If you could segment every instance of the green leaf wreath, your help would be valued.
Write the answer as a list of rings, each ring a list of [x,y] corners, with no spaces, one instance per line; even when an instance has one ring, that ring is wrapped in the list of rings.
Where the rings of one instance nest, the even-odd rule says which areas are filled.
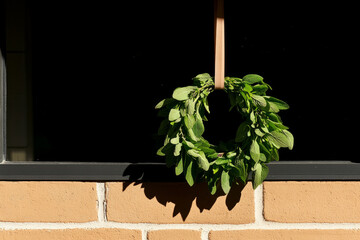
[[[175,166],[176,175],[184,174],[186,180],[190,186],[199,181],[207,181],[211,194],[215,194],[220,186],[226,195],[230,190],[232,184],[241,182],[246,183],[250,172],[253,172],[252,181],[254,189],[262,183],[268,174],[269,170],[266,163],[279,160],[278,149],[282,147],[293,148],[294,140],[293,136],[282,122],[278,112],[289,108],[288,104],[281,100],[266,95],[266,91],[272,88],[262,80],[261,76],[254,74],[248,74],[242,78],[230,77],[225,77],[225,87],[224,91],[228,94],[231,106],[230,110],[235,109],[241,114],[243,120],[239,125],[233,140],[229,141],[225,146],[215,146],[202,137],[205,130],[204,123],[207,119],[206,114],[211,114],[207,98],[214,89],[214,82],[210,74],[204,73],[193,78],[193,85],[175,89],[171,98],[164,99],[157,104],[155,108],[159,109],[159,116],[166,117],[161,123],[158,131],[158,135],[165,135],[164,145],[158,150],[157,154],[165,157],[168,166]]]

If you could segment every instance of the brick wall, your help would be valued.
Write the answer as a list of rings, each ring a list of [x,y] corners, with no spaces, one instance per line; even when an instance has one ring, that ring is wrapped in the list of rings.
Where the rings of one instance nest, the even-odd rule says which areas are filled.
[[[230,240],[245,239],[279,240],[286,239],[305,240],[314,239],[319,240],[360,239],[360,182],[266,182],[254,192],[250,184],[235,187],[228,196],[219,195],[213,196],[209,195],[205,185],[200,184],[190,188],[184,183],[145,183],[109,182],[105,183],[85,182],[0,182],[0,240],[78,240],[82,239],[91,240],[181,240]]]

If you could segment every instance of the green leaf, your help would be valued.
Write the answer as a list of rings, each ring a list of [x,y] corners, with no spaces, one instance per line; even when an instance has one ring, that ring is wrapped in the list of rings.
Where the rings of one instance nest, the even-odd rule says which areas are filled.
[[[272,103],[274,102],[269,102],[268,100],[269,108],[269,112],[278,113],[280,111],[276,104]]]
[[[258,84],[254,86],[253,87],[253,92],[257,94],[258,95],[263,95],[267,93],[265,92],[269,89],[268,88],[266,85]]]
[[[246,107],[246,112],[249,113],[250,109],[250,102],[247,96],[247,94],[246,94],[242,91],[241,90],[240,94],[243,99],[244,103],[245,101],[246,106],[243,107]]]
[[[285,102],[279,99],[273,97],[267,96],[265,96],[266,100],[271,104],[275,105],[279,110],[285,110],[289,109],[289,105]]]
[[[175,145],[174,156],[179,156],[182,148],[182,143],[179,143]]]
[[[203,105],[207,112],[210,114],[210,111],[208,102],[207,98],[203,98],[202,102],[203,100]]]
[[[270,142],[274,145],[278,147],[288,147],[290,150],[293,146],[293,137],[291,140],[291,136],[288,135],[290,134],[285,134],[284,131],[287,131],[285,130],[283,131],[273,131],[268,134],[267,137],[269,141]],[[289,131],[288,133],[290,133]]]
[[[253,168],[252,170],[254,171],[253,184],[253,188],[255,189],[265,180],[267,176],[269,171],[268,167],[264,164],[257,163]]]
[[[250,155],[252,159],[256,162],[258,162],[260,158],[260,148],[258,143],[254,140],[253,140],[251,145],[250,148]]]
[[[210,160],[214,160],[218,158],[218,154],[216,151],[212,153],[207,155],[207,156]],[[211,164],[214,162],[209,163]]]
[[[286,130],[289,128],[285,126],[281,123],[272,121],[273,120],[267,119],[266,121],[269,125],[269,127],[273,128],[275,130]]]
[[[180,160],[177,164],[175,168],[175,173],[177,176],[181,174],[182,172],[183,174],[184,163],[183,165],[183,160],[181,157]]]
[[[242,122],[238,128],[236,133],[235,142],[242,142],[247,138],[247,134],[249,130],[249,127],[247,123],[246,122]]]
[[[260,161],[265,162],[266,162],[267,159],[265,154],[261,153],[260,154]]]
[[[184,121],[186,128],[191,129],[192,129],[195,123],[195,117],[192,115],[187,115],[185,116],[184,117]]]
[[[265,123],[265,121],[260,121],[260,126],[261,130],[265,133],[269,133],[269,130]]]
[[[199,154],[198,158],[196,159],[198,159],[198,163],[199,167],[205,171],[208,171],[210,166],[209,162],[204,153],[205,152],[200,151]]]
[[[193,129],[193,131],[196,137],[200,138],[204,132],[205,128],[204,127],[203,122],[201,118],[197,116],[195,122],[195,123],[192,129]]]
[[[230,112],[234,107],[239,106],[244,102],[244,100],[241,95],[237,94],[231,94],[229,93],[230,104],[231,106],[229,110]]]
[[[213,169],[212,167],[212,172],[214,175],[210,178],[208,180],[208,185],[211,195],[214,195],[217,191],[217,184],[221,177],[221,175],[219,171],[219,167],[215,165]]]
[[[265,154],[268,158],[271,156],[271,152],[269,151],[271,151],[271,147],[267,147],[269,146],[269,143],[266,143],[266,144],[260,141],[258,142],[260,143],[258,143],[260,147],[260,152]]]
[[[197,143],[197,147],[201,147],[199,148],[204,147],[211,147],[211,144],[205,139],[201,137],[199,142]]]
[[[170,140],[170,143],[174,144],[172,145],[177,145],[179,143],[180,137],[179,139],[179,135],[178,133],[175,137]]]
[[[189,94],[199,88],[195,86],[188,86],[186,87],[176,88],[173,93],[172,97],[177,100],[179,101],[183,101],[189,99]]]
[[[195,145],[189,141],[183,140],[183,142],[181,142],[187,146],[187,147],[191,148],[195,148]]]
[[[288,147],[291,151],[293,148],[294,142],[294,138],[292,134],[288,131],[286,130],[281,131],[285,134],[288,140],[289,144],[288,143]]]
[[[231,151],[227,153],[226,156],[228,158],[232,158],[236,156],[236,152],[232,151]]]
[[[195,158],[197,158],[199,155],[199,151],[194,149],[189,149],[187,152],[187,154]]]
[[[263,81],[263,77],[259,76],[261,75],[253,74],[249,74],[243,77],[243,81],[247,83],[252,84],[259,82],[262,82]]]
[[[164,105],[166,99],[164,99],[160,101],[155,107],[155,109],[159,109],[162,108],[163,104]]]
[[[244,183],[246,183],[248,177],[248,173],[247,173],[244,161],[244,159],[239,159],[239,157],[237,157],[236,161],[235,159],[235,164],[237,167],[239,171],[237,172],[239,172],[239,176],[243,182]]]
[[[264,133],[259,129],[255,129],[255,134],[259,136],[260,137],[262,137],[266,134]]]
[[[280,116],[275,113],[269,113],[268,115],[270,120],[271,120],[275,122],[282,123]]]
[[[158,148],[157,155],[161,156],[172,155],[173,155],[174,149],[174,145],[170,144],[171,143],[167,143],[165,144],[159,149]]]
[[[164,99],[159,102],[155,107],[155,109],[159,109],[163,107],[172,103],[174,103],[174,99],[170,98],[166,98],[168,99]]]
[[[193,174],[193,161],[190,160],[190,161],[187,167],[185,177],[186,180],[190,186],[193,186],[195,182]]]
[[[196,112],[195,123],[193,127],[193,131],[196,137],[200,138],[202,134],[203,134],[205,129],[204,126],[201,114],[200,115],[200,110],[201,102],[198,102],[196,105]]]
[[[224,170],[223,172],[222,170],[221,179],[221,186],[225,194],[228,194],[231,188],[229,172],[228,172]]]
[[[252,86],[248,84],[245,83],[244,86],[243,91],[245,91],[249,93],[253,90]]]
[[[254,113],[254,112],[253,110],[250,114],[250,119],[254,125],[256,122],[256,117]]]
[[[207,155],[205,156],[209,156],[215,153],[217,153],[215,150],[209,147],[203,146],[198,147],[202,150],[200,151],[202,151]]]
[[[195,85],[200,87],[206,84],[207,82],[212,81],[212,80],[211,76],[207,73],[202,73],[204,74],[200,74],[193,78],[194,83]]]
[[[187,108],[187,113],[191,115],[193,115],[195,112],[195,100],[193,99],[188,99],[187,101],[186,99],[185,106],[186,110]]]
[[[214,180],[213,183],[210,183],[209,181],[209,187],[211,195],[214,195],[217,191],[217,182],[218,181]]]
[[[275,148],[274,147],[271,151],[271,160],[278,161],[279,161],[279,157],[278,150]]]
[[[187,129],[188,133],[188,135],[192,141],[193,140],[195,142],[199,141],[199,137],[197,137],[194,133],[192,129]]]
[[[165,156],[165,152],[164,154],[162,151],[165,146],[160,147],[157,151],[157,155],[160,156]]]
[[[232,160],[228,159],[222,158],[218,158],[215,160],[215,164],[218,165],[222,165],[227,164]]]
[[[265,107],[267,106],[267,102],[264,97],[257,95],[253,94],[252,97],[253,101],[256,106]]]
[[[198,164],[200,168],[206,171],[209,169],[210,165],[204,153],[204,152],[193,149],[191,149],[187,151],[187,154],[193,157],[196,159]]]
[[[174,121],[178,119],[179,117],[180,119],[180,111],[178,109],[174,109],[174,108],[170,110],[169,115],[168,117],[169,121]]]
[[[211,78],[210,74],[206,73],[201,73],[203,74],[199,74],[194,78],[205,80],[207,80],[211,79]]]

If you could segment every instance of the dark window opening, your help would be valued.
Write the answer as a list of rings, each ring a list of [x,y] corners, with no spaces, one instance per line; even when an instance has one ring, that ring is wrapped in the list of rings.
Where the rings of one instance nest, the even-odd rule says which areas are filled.
[[[155,135],[161,120],[154,109],[155,104],[162,99],[170,96],[174,88],[191,84],[191,78],[200,73],[207,72],[213,75],[213,1],[201,0],[163,3],[135,1],[125,2],[119,5],[109,1],[98,3],[82,3],[71,1],[45,1],[27,2],[18,8],[24,8],[26,27],[22,29],[26,40],[25,56],[27,81],[26,86],[27,98],[18,101],[17,91],[11,95],[9,114],[10,133],[20,128],[28,133],[27,141],[18,140],[10,135],[7,140],[12,151],[24,146],[31,149],[29,159],[40,161],[86,161],[163,162],[155,154],[161,140]],[[241,77],[249,73],[258,73],[275,89],[267,93],[290,103],[290,110],[281,112],[281,117],[295,137],[294,150],[281,149],[280,160],[355,160],[356,114],[355,35],[355,22],[350,12],[353,7],[331,3],[321,6],[298,5],[294,2],[287,5],[249,3],[232,1],[225,4],[226,55],[226,75]],[[214,92],[210,98],[211,115],[206,125],[205,137],[215,144],[232,138],[241,120],[237,114],[228,113],[228,100],[224,94]],[[8,65],[19,63],[19,49],[8,49],[13,46],[11,38],[7,38],[7,57]],[[19,101],[26,103],[28,115],[16,116]],[[28,123],[19,128],[17,118],[28,118]],[[14,74],[9,74],[8,81],[11,89]],[[11,34],[8,29],[17,26],[8,24],[6,33]]]
[[[47,11],[40,5],[32,4],[33,74],[35,160],[68,161],[118,161],[143,162],[164,161],[156,158],[157,143],[156,133],[160,121],[154,107],[161,98],[171,95],[171,90],[178,85],[186,85],[191,83],[191,78],[199,72],[212,72],[212,5],[205,1],[194,4],[169,2],[165,6],[160,3],[131,1],[120,5],[110,2],[80,4],[68,1],[62,2],[47,2]]]

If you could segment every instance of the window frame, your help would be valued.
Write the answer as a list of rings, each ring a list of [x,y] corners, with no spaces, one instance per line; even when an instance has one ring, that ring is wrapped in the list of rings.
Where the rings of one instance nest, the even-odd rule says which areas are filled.
[[[6,147],[7,149],[6,142],[6,67],[4,57],[0,48],[0,160],[3,164],[6,160]]]
[[[3,181],[184,181],[182,176],[176,177],[172,168],[167,168],[165,163],[138,163],[116,162],[13,162],[7,161],[6,154],[6,100],[7,96],[6,85],[6,67],[4,57],[0,50],[0,180]],[[269,174],[266,180],[271,181],[337,181],[360,180],[360,163],[348,161],[286,161],[282,161],[269,163]]]

